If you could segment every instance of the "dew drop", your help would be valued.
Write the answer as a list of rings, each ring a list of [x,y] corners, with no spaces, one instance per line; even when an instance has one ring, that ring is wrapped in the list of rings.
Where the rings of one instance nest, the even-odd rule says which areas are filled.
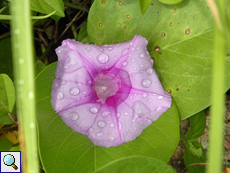
[[[146,73],[150,75],[153,73],[153,69],[149,67],[149,68],[146,69]]]
[[[98,121],[98,126],[102,128],[104,128],[106,124],[104,121]]]
[[[143,67],[142,63],[141,65],[138,66],[142,68],[143,68]]]
[[[130,17],[129,13],[126,17],[129,19]]]
[[[122,51],[122,56],[127,54],[128,53],[128,49],[127,48]]]
[[[124,66],[128,65],[127,64],[127,62],[125,61],[121,64]]]
[[[62,85],[64,85],[68,82],[64,80],[63,80],[62,83]]]
[[[112,122],[110,125],[111,129],[112,128],[115,126]]]
[[[144,54],[139,54],[139,58],[141,58],[141,60],[144,56]]]
[[[60,84],[56,83],[54,85],[55,88],[59,87],[59,85]]]
[[[63,93],[59,92],[57,94],[57,99],[61,100],[61,99],[65,98],[64,97]]]
[[[61,50],[59,48],[57,51],[57,54],[60,54],[61,52]]]
[[[151,81],[148,79],[143,79],[142,82],[142,86],[146,88],[147,88],[151,85]]]
[[[121,115],[118,111],[117,116],[119,119]]]
[[[119,125],[119,130],[123,129],[122,128],[122,125],[120,121],[119,120],[118,127]]]
[[[166,34],[163,32],[162,34],[161,32],[161,37],[165,37]]]
[[[136,47],[137,50],[139,50],[139,47]]]
[[[143,93],[143,95],[142,95],[144,98],[147,97],[147,93]]]
[[[103,132],[101,131],[99,132],[97,132],[96,135],[97,136],[99,137],[103,135]]]
[[[79,116],[76,112],[72,112],[71,114],[70,112],[70,119],[73,120],[77,120]]]
[[[90,110],[90,112],[94,113],[94,114],[98,112],[98,109],[95,107],[91,107]]]
[[[107,62],[108,62],[109,58],[108,55],[104,54],[101,54],[97,56],[97,60],[101,63],[103,64]]]
[[[125,115],[128,115],[127,111],[126,113],[125,111]]]
[[[90,128],[89,131],[91,132],[95,129],[92,128]]]
[[[135,60],[134,59],[131,60],[134,64]]]
[[[89,47],[87,47],[85,48],[86,52],[90,52],[91,50],[91,48]]]
[[[110,137],[110,142],[114,141],[116,139],[114,137]]]
[[[100,28],[102,25],[102,23],[99,23]]]
[[[78,95],[80,91],[78,88],[71,88],[70,90],[70,94],[74,96]]]
[[[111,113],[107,111],[103,111],[105,112],[102,112],[102,116],[105,117],[106,117]]]
[[[113,49],[111,47],[107,49],[110,51]]]
[[[159,101],[160,100],[163,99],[163,96],[158,96]]]

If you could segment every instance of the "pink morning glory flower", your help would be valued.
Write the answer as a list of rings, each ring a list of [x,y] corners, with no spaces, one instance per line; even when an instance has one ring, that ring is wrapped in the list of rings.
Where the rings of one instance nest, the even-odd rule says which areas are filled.
[[[56,78],[53,82],[52,89],[52,97],[51,102],[54,109],[66,124],[73,130],[88,136],[89,139],[96,145],[107,147],[116,146],[133,140],[141,134],[143,130],[160,117],[171,105],[171,98],[169,94],[165,92],[153,68],[153,61],[150,57],[146,47],[148,41],[139,35],[136,35],[133,39],[127,42],[117,44],[98,46],[85,44],[69,39],[63,41],[61,46],[56,49],[58,57],[58,62],[56,72]]]

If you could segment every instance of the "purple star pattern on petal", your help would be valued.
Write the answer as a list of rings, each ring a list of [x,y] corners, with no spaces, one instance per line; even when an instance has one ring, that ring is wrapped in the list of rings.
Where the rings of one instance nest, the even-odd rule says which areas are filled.
[[[88,136],[91,141],[96,145],[107,147],[116,146],[133,140],[141,134],[143,130],[160,117],[171,105],[171,98],[169,94],[165,92],[153,68],[153,62],[150,57],[146,47],[148,41],[137,34],[133,39],[125,43],[100,46],[83,44],[73,40],[68,39],[63,41],[61,46],[56,49],[58,57],[58,62],[56,72],[56,78],[53,82],[52,89],[52,97],[51,102],[54,109],[61,117],[66,124],[73,130]]]

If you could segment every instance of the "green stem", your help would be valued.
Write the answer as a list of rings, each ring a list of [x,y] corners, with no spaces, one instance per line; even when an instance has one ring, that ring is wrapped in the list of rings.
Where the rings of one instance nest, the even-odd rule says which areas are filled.
[[[65,5],[70,7],[73,8],[78,9],[84,11],[88,13],[90,11],[84,7],[81,7],[69,2],[65,1],[63,1]]]
[[[224,77],[224,68],[225,46],[225,37],[223,28],[223,21],[220,26],[216,24],[215,30],[214,49],[213,70],[212,93],[212,102],[213,104],[211,108],[210,129],[209,147],[208,154],[208,159],[207,172],[210,173],[215,173],[222,172],[223,148],[223,141],[224,115],[224,84],[225,86]],[[223,3],[219,3],[220,7],[221,6],[225,5]],[[220,17],[221,19],[221,15],[219,15]]]
[[[37,142],[37,135],[35,118],[35,95],[34,72],[34,64],[33,49],[31,21],[30,4],[30,0],[17,1],[19,0],[11,0],[11,15],[12,13],[11,27],[13,59],[14,71],[14,75],[16,91],[16,95],[17,113],[19,120],[19,130],[20,134],[19,136],[20,142],[22,149],[23,155],[23,159],[22,172],[29,172],[39,173],[39,168]]]

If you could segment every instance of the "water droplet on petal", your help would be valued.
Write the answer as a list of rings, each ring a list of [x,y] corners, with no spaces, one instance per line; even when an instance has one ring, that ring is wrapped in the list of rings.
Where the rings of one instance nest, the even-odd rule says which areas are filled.
[[[117,115],[118,118],[122,115],[118,112]]]
[[[137,50],[139,50],[139,47],[136,47]]]
[[[101,131],[99,132],[97,132],[96,135],[97,136],[99,137],[103,135],[103,132]]]
[[[112,122],[110,125],[111,129],[112,128],[115,126]]]
[[[139,54],[139,58],[142,58],[140,59],[144,58],[144,54]]]
[[[111,113],[107,111],[103,111],[105,112],[102,112],[102,116],[105,117],[106,117]]]
[[[138,66],[142,67],[140,68],[143,68],[143,65],[142,64]]]
[[[110,137],[110,140],[111,142],[115,140],[115,138],[114,137]]]
[[[71,88],[70,90],[70,94],[74,96],[78,95],[80,91],[78,88]]]
[[[62,85],[64,85],[68,82],[64,80],[63,80],[62,83]]]
[[[58,49],[57,52],[57,54],[60,54],[62,52],[61,49]]]
[[[128,65],[127,64],[127,62],[125,61],[121,64],[124,66]]]
[[[91,48],[89,47],[87,47],[85,48],[86,52],[90,52],[91,50]]]
[[[125,115],[128,115],[127,111],[126,113],[125,111]]]
[[[158,96],[159,101],[160,100],[163,99],[163,96]]]
[[[59,85],[60,84],[56,83],[54,84],[55,88],[59,87]]]
[[[111,47],[107,49],[110,51],[113,49]]]
[[[122,55],[126,55],[128,53],[128,49],[127,48],[123,50]]]
[[[119,124],[119,130],[123,129],[122,128],[122,125],[120,121],[119,120],[118,126]]]
[[[69,116],[71,120],[77,120],[79,116],[76,112],[72,112],[72,114],[71,112]]]
[[[146,73],[150,75],[153,73],[153,69],[149,67],[149,68],[146,69]]]
[[[131,60],[134,64],[135,60],[134,59]]]
[[[142,96],[145,98],[146,96],[147,98],[147,93],[144,93]]]
[[[89,131],[91,132],[95,129],[92,128],[90,128]]]
[[[98,126],[102,128],[104,128],[106,124],[104,121],[98,121]]]
[[[146,79],[142,80],[142,86],[146,88],[147,88],[151,85],[151,81],[149,79]]]
[[[109,58],[108,55],[104,54],[101,54],[97,56],[97,60],[101,63],[103,64],[107,62],[108,62]]]
[[[57,99],[61,100],[62,98],[63,100],[64,96],[62,92],[58,92],[57,95]]]
[[[95,107],[91,107],[90,110],[90,112],[94,113],[94,114],[98,112],[98,109]]]

